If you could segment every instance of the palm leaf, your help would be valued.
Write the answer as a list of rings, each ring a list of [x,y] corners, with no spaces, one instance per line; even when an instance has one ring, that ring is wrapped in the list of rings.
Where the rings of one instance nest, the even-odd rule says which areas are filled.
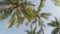
[[[35,16],[31,7],[29,8],[28,9],[29,5],[27,8],[22,9],[22,12],[27,20],[30,21],[31,21],[32,17],[33,19],[34,17]]]
[[[41,17],[47,19],[48,19],[49,15],[50,16],[52,15],[49,13],[41,13]]]
[[[26,34],[40,34],[41,30],[40,30],[36,32],[36,29],[38,28],[34,28],[34,29],[29,30],[31,31],[28,30],[24,31],[28,33]]]
[[[11,15],[13,9],[9,8],[10,9],[2,10],[0,16],[0,20],[2,20],[6,18]]]
[[[28,30],[24,31],[28,33],[26,34],[30,34],[30,32]]]
[[[58,26],[57,27],[60,25],[60,24],[56,17],[55,16],[55,21],[50,21],[52,22],[47,24],[54,27]]]
[[[17,23],[17,27],[19,27],[19,25],[23,24],[24,18],[22,15],[21,10],[20,8],[17,8],[15,14],[15,20]]]
[[[51,21],[51,22],[47,24],[50,26],[56,27],[55,22],[56,21]]]
[[[51,33],[52,34],[57,34],[59,30],[59,28],[54,28]]]
[[[21,25],[22,25],[24,20],[24,17],[19,16],[15,15],[15,20],[18,28],[20,24]]]
[[[34,27],[36,28],[29,30],[31,31],[27,30],[26,29],[27,34],[37,34],[36,29],[38,28]]]
[[[53,1],[56,6],[60,6],[60,0],[55,0]]]
[[[14,24],[15,22],[15,18],[14,17],[15,13],[14,12],[11,16],[11,19],[10,19],[8,24],[6,26],[7,28],[11,28]]]
[[[0,5],[0,10],[4,10],[7,9],[12,8],[16,5],[10,5],[12,4],[8,5]]]
[[[59,26],[60,24],[57,18],[55,16],[56,26]]]
[[[38,23],[37,22],[37,18],[34,18],[31,25]]]
[[[44,6],[45,0],[41,0],[40,5],[41,8]]]
[[[13,26],[15,19],[13,18],[11,18],[9,22],[6,26],[7,28],[11,28]]]
[[[37,12],[39,13],[41,10],[41,9],[44,5],[45,0],[41,0],[39,5],[38,8]]]

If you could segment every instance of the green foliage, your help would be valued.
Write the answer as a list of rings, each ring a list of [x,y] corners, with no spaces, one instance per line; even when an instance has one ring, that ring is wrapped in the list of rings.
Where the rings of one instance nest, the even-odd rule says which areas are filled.
[[[19,25],[23,24],[23,22],[25,18],[26,20],[31,21],[35,17],[35,13],[33,12],[33,6],[35,5],[29,2],[28,0],[28,4],[27,1],[24,2],[20,0],[5,0],[3,1],[4,3],[0,5],[3,5],[4,4],[4,5],[7,5],[8,8],[5,9],[2,9],[2,11],[0,11],[0,20],[6,19],[4,19],[11,15],[12,14],[13,10],[16,10],[14,11],[14,16],[13,17],[11,16],[12,18],[10,19],[11,20],[11,22],[9,21],[10,22],[8,28],[10,28],[12,26],[13,23],[12,22],[13,22],[13,19],[15,19],[14,22],[16,22],[18,28]],[[8,3],[8,4],[5,4],[5,3]],[[9,5],[10,7],[8,7]],[[22,15],[24,15],[22,16]],[[12,18],[14,18],[12,19]],[[11,5],[11,6],[10,5]],[[3,7],[4,8],[4,7]],[[23,17],[24,16],[24,17]]]
[[[54,28],[51,33],[52,34],[57,34],[59,30],[59,28]]]
[[[7,6],[9,6],[11,7],[9,7],[5,9],[4,8],[2,12],[4,13],[1,13],[0,17],[1,16],[0,18],[4,17],[2,18],[4,19],[11,15],[13,11],[14,10],[15,10],[13,15],[11,16],[11,20],[10,18],[8,25],[7,23],[7,28],[11,28],[14,24],[14,22],[17,26],[18,28],[19,26],[19,25],[23,24],[24,19],[25,19],[29,22],[31,22],[33,20],[33,22],[37,22],[36,23],[33,23],[36,24],[38,22],[36,21],[39,20],[38,24],[41,24],[41,27],[43,27],[43,25],[44,25],[42,20],[40,19],[42,18],[46,18],[46,19],[52,14],[48,13],[41,13],[41,9],[44,5],[45,0],[41,0],[40,3],[39,7],[38,5],[38,10],[37,11],[33,10],[33,8],[34,4],[28,2],[27,4],[27,1],[24,2],[20,0],[4,0],[4,2],[8,3]],[[36,29],[35,27],[33,30],[32,28],[29,32],[27,29],[27,34],[39,34],[41,31],[44,32],[43,29],[43,28],[41,29],[43,30],[41,30],[37,32],[35,31]],[[37,18],[35,20],[32,19]],[[2,4],[1,3],[1,5],[2,5]],[[10,5],[11,5],[12,6],[10,6]],[[34,13],[34,11],[35,11],[35,12]],[[2,20],[2,19],[1,18],[1,20]],[[32,25],[33,25],[33,24],[32,24]]]
[[[10,17],[10,13],[11,14],[13,9],[9,8],[8,9],[2,10],[0,10],[0,20],[2,20],[8,17],[9,15]]]
[[[41,17],[47,19],[48,19],[49,16],[51,16],[51,13],[41,13]]]
[[[54,2],[56,6],[60,6],[60,0],[54,0]]]
[[[11,28],[13,26],[15,19],[14,18],[10,18],[12,19],[8,21],[10,22],[6,25],[7,28]]]
[[[55,16],[55,21],[50,21],[52,22],[47,24],[54,27],[58,27],[60,24],[60,23]]]
[[[57,34],[59,31],[60,27],[60,23],[55,16],[55,21],[51,21],[51,22],[47,24],[50,26],[56,27],[52,30],[51,34]]]
[[[33,19],[35,16],[32,9],[30,8],[32,7],[28,8],[28,7],[24,10],[23,8],[22,11],[24,15],[28,21],[32,21],[30,20]],[[29,19],[29,17],[30,17],[30,18]]]
[[[32,3],[28,2],[25,0],[25,2],[23,2],[24,0],[4,0],[4,3],[2,3],[1,5],[6,4],[8,7],[10,4],[11,6],[5,9],[3,9],[3,11],[1,11],[0,17],[2,21],[3,19],[7,18],[9,16],[12,14],[13,10],[15,10],[13,15],[11,16],[11,19],[9,20],[9,23],[7,24],[7,28],[11,28],[14,25],[14,23],[17,24],[17,27],[19,27],[19,25],[23,24],[24,19],[26,19],[28,22],[31,22],[33,20],[33,22],[36,22],[37,23],[37,20],[39,20],[38,24],[41,24],[41,27],[43,27],[44,24],[43,24],[43,21],[41,20],[41,18],[44,18],[47,19],[51,15],[50,13],[41,13],[41,9],[44,6],[45,0],[40,0],[40,5],[38,7],[37,11],[33,10],[33,6],[34,6],[34,4],[32,4]],[[41,30],[37,32],[35,31],[36,30],[36,28],[32,29],[29,31],[27,30],[27,34],[39,34],[42,31],[43,32],[43,30]],[[36,24],[34,23],[31,25]],[[35,20],[33,20],[34,18]],[[35,11],[35,12],[34,12]],[[35,18],[36,18],[36,19]]]
[[[38,28],[34,28],[34,29],[24,31],[28,33],[26,34],[40,34],[40,31],[37,31],[36,33],[36,29]]]
[[[38,7],[37,12],[38,14],[41,10],[41,9],[45,4],[45,0],[40,0],[40,3]]]

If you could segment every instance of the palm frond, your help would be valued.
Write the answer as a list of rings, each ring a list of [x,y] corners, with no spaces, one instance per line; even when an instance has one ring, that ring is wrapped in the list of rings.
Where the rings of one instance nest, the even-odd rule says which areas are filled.
[[[31,31],[27,30],[26,29],[27,34],[37,34],[36,29],[38,28],[34,27],[36,28],[29,30]]]
[[[18,16],[16,14],[15,19],[16,22],[18,28],[20,24],[21,25],[22,25],[24,20],[24,17]]]
[[[19,8],[17,8],[15,14],[15,16],[14,17],[18,28],[19,26],[19,25],[23,24],[24,20],[24,17],[22,16],[21,9]]]
[[[6,26],[7,28],[11,28],[14,24],[15,22],[15,18],[14,17],[15,13],[14,12],[11,16],[11,19],[10,19],[8,24]]]
[[[39,13],[40,12],[42,7],[44,6],[45,0],[41,0],[39,5],[38,8],[37,12]]]
[[[24,8],[23,7],[22,12],[27,20],[30,21],[32,20],[30,19],[33,19],[35,15],[33,12],[32,7],[28,6]],[[29,7],[30,7],[30,8],[29,9]]]
[[[47,19],[48,19],[49,15],[50,16],[52,15],[49,13],[41,13],[41,17]]]
[[[6,18],[11,15],[13,9],[9,8],[10,9],[7,9],[0,11],[1,12],[0,16],[0,20],[2,20]]]
[[[31,25],[38,23],[37,22],[37,18],[34,18]]]
[[[55,16],[56,26],[59,26],[60,24],[57,18]]]
[[[14,17],[13,19],[12,17],[9,21],[9,22],[6,26],[7,28],[11,28],[13,25],[15,21]]]
[[[49,26],[56,27],[55,22],[56,21],[50,21],[52,22],[48,23]]]
[[[28,30],[24,31],[28,33],[26,34],[40,34],[41,33],[41,29],[38,31],[35,30],[38,28],[34,27],[36,28],[30,30],[30,31]]]
[[[55,16],[55,21],[51,21],[51,22],[47,24],[54,27],[58,26],[57,27],[60,25],[60,24],[56,17]]]
[[[28,30],[24,31],[28,33],[26,34],[30,34],[30,32]]]
[[[52,34],[57,34],[59,30],[59,28],[54,28],[51,33]]]
[[[60,7],[60,0],[55,0],[53,1],[55,5]]]
[[[0,5],[0,10],[5,10],[6,9],[13,8],[15,6],[13,5]]]

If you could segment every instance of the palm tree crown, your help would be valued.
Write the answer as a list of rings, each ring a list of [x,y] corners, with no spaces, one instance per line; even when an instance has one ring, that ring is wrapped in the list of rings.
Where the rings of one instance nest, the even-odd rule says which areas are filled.
[[[26,1],[26,0],[24,1],[26,2],[22,2],[25,0],[3,0],[5,1],[0,2],[0,7],[1,5],[0,9],[0,20],[2,20],[6,18],[11,15],[14,10],[13,16],[12,14],[10,21],[9,19],[10,24],[9,22],[7,26],[9,29],[14,23],[15,22],[19,24],[23,24],[22,23],[25,17],[27,19],[25,20],[31,21],[34,17],[35,16],[33,12],[33,8],[34,4],[30,4],[32,3]],[[1,3],[2,3],[3,4],[1,4]],[[22,15],[23,15],[23,16],[22,17]]]
[[[55,16],[55,21],[53,21],[50,23],[48,23],[49,26],[56,27],[52,30],[51,34],[57,34],[59,31],[60,27],[60,23]]]

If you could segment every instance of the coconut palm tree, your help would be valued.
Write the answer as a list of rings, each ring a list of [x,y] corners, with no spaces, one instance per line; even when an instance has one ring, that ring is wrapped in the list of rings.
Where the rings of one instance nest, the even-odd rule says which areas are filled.
[[[50,21],[52,22],[48,23],[49,26],[56,27],[52,30],[51,34],[58,34],[59,33],[60,34],[60,23],[56,17],[55,16],[55,21]]]
[[[45,2],[45,0],[40,0],[40,3],[38,7],[37,11],[34,12],[35,13],[35,16],[32,22],[32,25],[31,26],[34,24],[37,24],[38,25],[39,24],[40,27],[42,32],[42,34],[44,34],[44,30],[43,27],[44,27],[44,24],[43,24],[42,18],[48,19],[49,16],[52,15],[50,13],[47,12],[47,13],[43,13],[41,11],[43,7]],[[35,22],[38,21],[38,22]],[[38,23],[38,24],[37,23]]]
[[[34,10],[32,9],[34,5],[26,1],[24,2],[24,0],[4,0],[4,2],[0,2],[1,5],[0,5],[1,6],[0,9],[1,11],[0,11],[0,18],[2,20],[6,18],[12,14],[11,19],[9,20],[10,23],[9,22],[7,26],[8,28],[12,27],[13,25],[16,22],[16,23],[19,26],[19,24],[22,24],[23,21],[24,21],[24,18],[29,21],[33,20],[33,22],[37,19],[38,21],[39,26],[41,26],[41,31],[42,31],[42,34],[44,34],[44,29],[43,29],[43,22],[41,18],[45,18],[45,19],[48,19],[48,17],[51,15],[50,13],[41,13],[41,9],[44,5],[45,0],[40,0],[40,5],[38,7],[37,11]],[[2,4],[1,3],[2,3]],[[12,13],[13,13],[13,14]],[[35,20],[34,19],[35,19]]]
[[[34,15],[34,13],[33,13],[33,6],[35,5],[26,0],[5,0],[0,2],[0,20],[2,20],[10,16],[11,15],[11,19],[9,20],[9,23],[7,24],[7,28],[9,28],[12,27],[14,23],[16,22],[17,25],[22,24],[23,21],[25,17],[26,20],[31,21],[33,17],[34,18],[35,15]],[[12,14],[12,15],[11,14]]]

